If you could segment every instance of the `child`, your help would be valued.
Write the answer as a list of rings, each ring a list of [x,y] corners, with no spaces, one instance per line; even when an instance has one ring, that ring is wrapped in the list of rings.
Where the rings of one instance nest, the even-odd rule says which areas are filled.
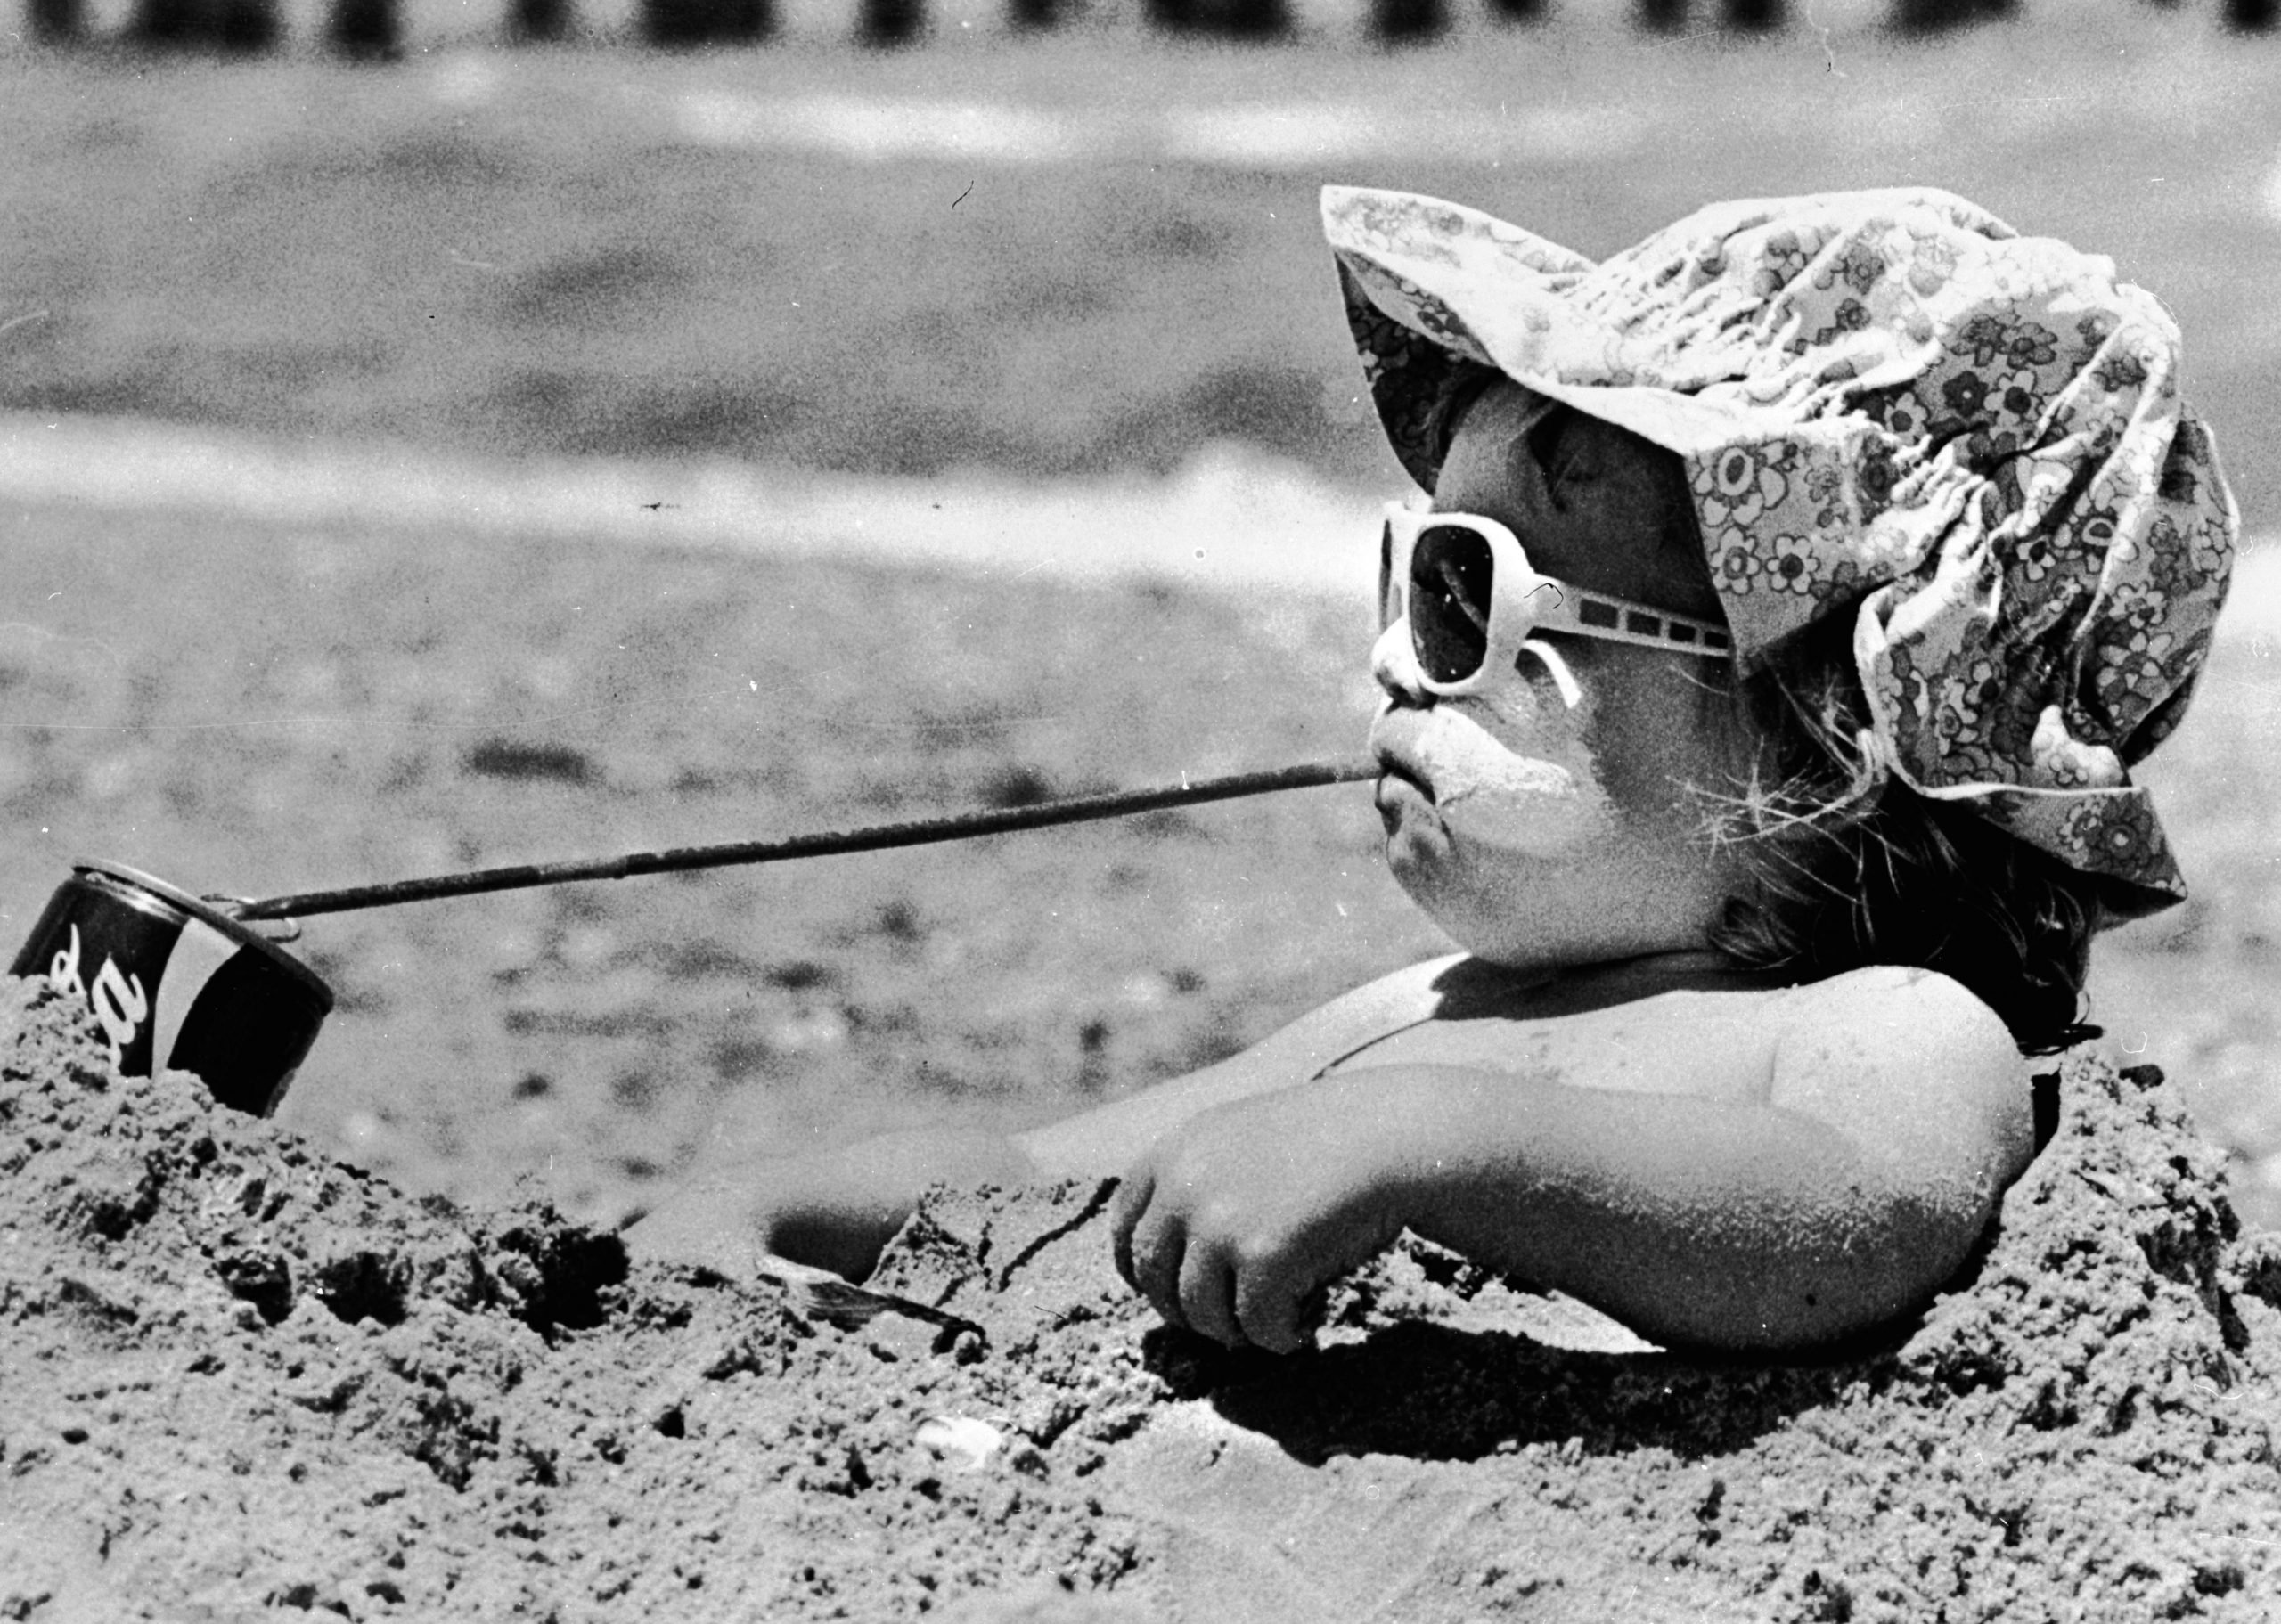
[[[1412,967],[1335,1000],[1233,1059],[1019,1138],[921,1132],[696,1187],[630,1231],[637,1249],[735,1271],[762,1247],[861,1273],[927,1184],[1115,1175],[1117,1265],[1166,1318],[1231,1345],[1301,1346],[1309,1297],[1404,1228],[1594,1304],[1661,1342],[1769,1350],[1826,1342],[1920,1304],[1953,1273],[2040,1143],[2026,1054],[2074,1042],[2089,935],[2184,894],[2146,797],[2126,773],[2179,720],[2224,595],[2236,523],[2207,433],[2178,396],[2173,324],[2106,262],[2011,230],[1952,195],[1897,191],[1713,206],[1598,266],[1477,212],[1405,193],[1329,189],[1324,216],[1378,413],[1434,511],[1390,510],[1384,545],[1378,799],[1394,874],[1467,953]]]

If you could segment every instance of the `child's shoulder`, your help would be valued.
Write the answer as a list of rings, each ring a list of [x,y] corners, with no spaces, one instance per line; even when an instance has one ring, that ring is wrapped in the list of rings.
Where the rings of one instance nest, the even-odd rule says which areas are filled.
[[[1433,1017],[1445,1020],[1487,1016],[1533,1021],[1653,1012],[1663,1022],[1750,1020],[1773,1032],[1846,1032],[1878,1036],[1899,1030],[1920,1035],[1944,1033],[2012,1054],[2008,1034],[1992,1009],[1963,984],[1943,973],[1915,967],[1877,964],[1807,982],[1738,966],[1719,954],[1667,955],[1668,964],[1606,967],[1549,979],[1524,977],[1461,955],[1436,960],[1366,988],[1357,1008],[1418,1008],[1421,997],[1431,997]]]
[[[2003,1022],[1984,1001],[1948,975],[1914,967],[1881,965],[1793,987],[1769,1004],[1774,1039],[1770,1102],[1825,1120],[1885,1156],[1925,1158],[1928,1143],[1955,1141],[1985,1149],[2002,1180],[2015,1175],[2032,1151],[2032,1092],[2028,1066]]]
[[[1518,975],[1459,955],[1419,964],[1353,991],[1278,1034],[1314,1072],[1344,1063],[1383,1064],[1408,1060],[1535,1071],[1554,1061],[1560,1073],[1581,1080],[1587,1054],[1632,1050],[1630,1087],[1679,1086],[1636,1061],[1643,1055],[1685,1073],[1686,1091],[1756,1092],[1771,1085],[1775,1096],[2007,1101],[2024,1087],[2024,1070],[2007,1031],[1989,1006],[1949,975],[1909,967],[1874,966],[1803,983],[1730,969],[1587,983]]]
[[[1951,1059],[2016,1069],[2020,1055],[2002,1021],[1989,1005],[1952,976],[1922,967],[1883,965],[1866,967],[1819,980],[1774,989],[1764,994],[1769,1015],[1785,1037],[1856,1052],[1902,1049],[1935,1051]]]

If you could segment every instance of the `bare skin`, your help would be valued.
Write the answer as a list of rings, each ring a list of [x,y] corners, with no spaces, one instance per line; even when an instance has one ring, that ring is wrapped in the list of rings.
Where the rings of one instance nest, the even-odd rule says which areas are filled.
[[[1323,1285],[1409,1230],[1595,1304],[1658,1340],[1753,1349],[1809,1345],[1879,1321],[1929,1295],[1958,1265],[2032,1150],[2027,1072],[1997,1016],[1950,980],[1920,971],[1876,968],[1794,988],[1772,984],[1709,950],[1706,933],[1734,882],[1689,788],[1737,782],[1753,755],[1700,662],[1679,654],[1567,638],[1560,647],[1585,696],[1571,711],[1546,677],[1524,670],[1496,693],[1451,702],[1423,690],[1399,624],[1373,653],[1386,702],[1371,739],[1387,771],[1378,793],[1391,869],[1412,896],[1472,955],[1402,970],[1324,1006],[1231,1060],[1011,1140],[975,1134],[912,1134],[696,1185],[628,1232],[635,1250],[742,1274],[764,1249],[861,1274],[928,1184],[1119,1176],[1114,1225],[1118,1267],[1166,1318],[1227,1343],[1286,1351],[1305,1343],[1307,1303]],[[1580,416],[1556,436],[1523,434],[1525,396],[1500,384],[1468,412],[1446,458],[1435,505],[1504,520],[1546,573],[1682,612],[1716,612],[1699,554],[1671,549],[1661,519],[1670,475],[1632,441]],[[1468,748],[1558,764],[1575,789],[1533,820],[1525,789],[1454,788]],[[1589,838],[1537,834],[1585,826]]]
[[[1408,1228],[1483,1262],[1569,1292],[1658,1341],[1754,1349],[1806,1345],[1876,1323],[1925,1297],[1953,1272],[2030,1151],[2028,1091],[2007,1033],[1984,1006],[1945,976],[1882,967],[1786,991],[1671,991],[1572,1015],[1498,1016],[1497,1057],[1463,1022],[1434,1021],[1390,1039],[1321,1077],[1212,1106],[1158,1139],[1120,1185],[1114,1218],[1120,1268],[1166,1318],[1228,1343],[1287,1351],[1304,1344],[1310,1294]],[[1678,954],[1659,961],[1691,980]]]

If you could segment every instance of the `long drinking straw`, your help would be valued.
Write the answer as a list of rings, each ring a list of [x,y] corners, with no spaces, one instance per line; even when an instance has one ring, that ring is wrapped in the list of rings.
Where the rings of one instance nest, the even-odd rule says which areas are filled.
[[[745,865],[933,843],[1137,813],[1173,806],[1372,779],[1382,771],[1375,758],[1364,756],[1308,763],[1138,790],[1105,792],[1017,807],[765,841],[724,844],[535,865],[518,865],[253,900],[216,899],[233,916],[247,921],[298,918],[476,894],[714,867]]]

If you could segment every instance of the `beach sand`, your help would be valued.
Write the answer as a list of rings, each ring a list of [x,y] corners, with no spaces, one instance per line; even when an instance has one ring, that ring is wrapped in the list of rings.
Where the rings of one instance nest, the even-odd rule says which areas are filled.
[[[0,1005],[0,1619],[222,1620],[318,1610],[354,1619],[1092,1620],[2116,1620],[2264,1618],[2281,1579],[2281,1244],[2236,1230],[2216,1155],[2193,1136],[2162,1077],[2077,1054],[2060,1069],[2058,1135],[2009,1196],[1984,1253],[1917,1321],[1813,1362],[1719,1361],[1642,1349],[1607,1323],[1410,1241],[1333,1291],[1319,1350],[1287,1359],[1232,1354],[1157,1326],[1109,1267],[1104,1187],[940,1194],[905,1228],[866,1293],[769,1283],[749,1287],[627,1262],[617,1240],[536,1207],[465,1212],[331,1162],[280,1126],[214,1109],[192,1077],[118,1078],[73,1006],[37,983],[9,983]]]

